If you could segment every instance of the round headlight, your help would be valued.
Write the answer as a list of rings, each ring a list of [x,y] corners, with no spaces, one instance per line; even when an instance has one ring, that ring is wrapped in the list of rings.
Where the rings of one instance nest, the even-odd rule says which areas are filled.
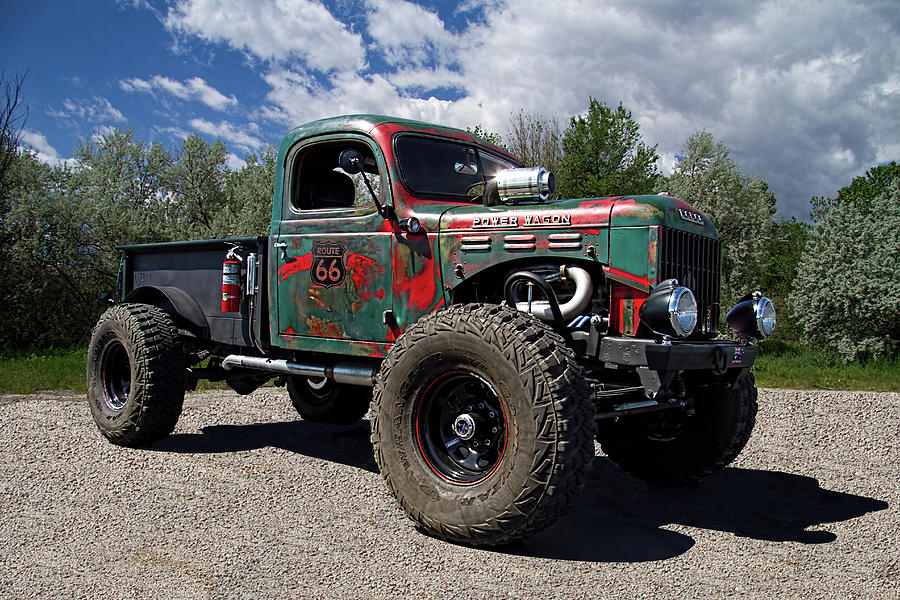
[[[758,291],[743,297],[735,307],[731,309],[726,317],[726,322],[740,335],[745,338],[764,339],[771,335],[776,325],[776,313],[773,303],[768,298],[763,297]]]
[[[669,279],[658,284],[639,310],[639,318],[647,327],[657,334],[665,336],[686,337],[690,335],[696,326],[698,318],[697,303],[691,290],[683,286],[678,286],[677,280]]]
[[[676,336],[681,337],[686,337],[691,334],[696,326],[698,318],[698,312],[696,300],[691,290],[685,287],[677,287],[670,294],[668,307],[671,325]]]

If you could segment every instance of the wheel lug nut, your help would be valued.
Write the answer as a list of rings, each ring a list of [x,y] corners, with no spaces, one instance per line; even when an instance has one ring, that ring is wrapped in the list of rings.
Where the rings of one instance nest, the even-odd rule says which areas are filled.
[[[473,406],[472,405],[468,405],[466,408],[467,412],[471,412],[473,410]]]
[[[490,444],[491,446],[491,441],[490,439],[486,439],[484,443],[489,446]]]
[[[477,440],[473,440],[471,445],[472,445],[473,448],[477,448],[479,445],[478,441]]]
[[[489,418],[493,419],[497,415],[493,412],[489,412]]]
[[[491,433],[496,433],[498,432],[498,428],[496,427],[492,427],[491,431],[493,432]]]
[[[483,403],[479,403],[478,408],[480,409],[484,409],[484,405]]]

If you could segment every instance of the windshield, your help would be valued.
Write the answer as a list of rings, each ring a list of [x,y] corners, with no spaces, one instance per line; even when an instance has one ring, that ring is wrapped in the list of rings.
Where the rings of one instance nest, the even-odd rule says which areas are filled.
[[[408,135],[397,138],[395,147],[401,177],[405,186],[415,194],[463,197],[472,197],[476,189],[480,195],[482,185],[496,175],[500,170],[517,167],[512,161],[474,146],[448,140]]]

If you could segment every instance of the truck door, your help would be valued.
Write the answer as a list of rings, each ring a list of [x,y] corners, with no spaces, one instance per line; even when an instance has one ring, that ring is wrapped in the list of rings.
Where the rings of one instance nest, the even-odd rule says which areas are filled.
[[[360,136],[340,135],[302,145],[289,154],[285,170],[284,197],[279,232],[273,238],[272,255],[276,268],[278,334],[284,347],[312,351],[355,353],[389,339],[384,313],[392,309],[391,230],[378,213],[361,174],[349,175],[340,168],[338,158],[343,150],[351,148],[361,151],[365,159],[365,173],[381,201],[385,202],[387,170],[375,145]],[[347,347],[359,342],[358,348]]]

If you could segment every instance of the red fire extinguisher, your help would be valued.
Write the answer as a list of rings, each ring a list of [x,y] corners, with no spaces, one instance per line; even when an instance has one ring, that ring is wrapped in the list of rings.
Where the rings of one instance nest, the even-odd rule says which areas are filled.
[[[223,265],[222,278],[222,305],[221,309],[223,313],[234,312],[240,312],[241,290],[241,267],[240,263],[241,257],[236,253],[237,247],[232,247],[226,255]]]

